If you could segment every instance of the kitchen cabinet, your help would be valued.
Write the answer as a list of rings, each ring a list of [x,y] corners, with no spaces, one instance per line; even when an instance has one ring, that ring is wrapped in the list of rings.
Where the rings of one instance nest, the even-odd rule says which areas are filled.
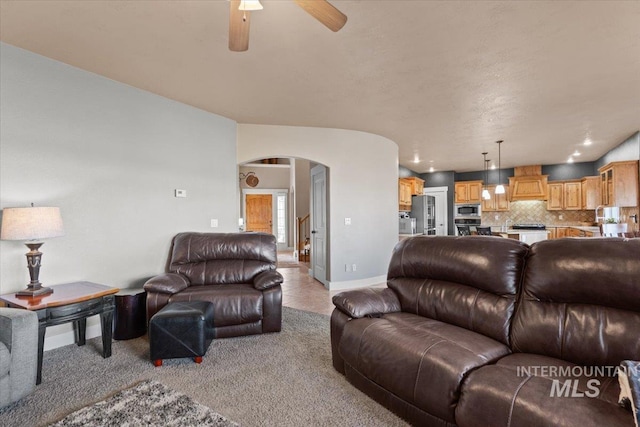
[[[567,237],[567,235],[569,228],[567,227],[556,227],[555,232],[555,238],[562,238]]]
[[[615,206],[620,207],[634,207],[638,206],[638,161],[622,161],[620,162],[613,162],[606,165],[599,169],[600,177],[602,204],[605,206],[611,207]]]
[[[505,186],[505,194],[495,194],[495,185],[490,185],[486,187],[492,197],[488,200],[482,199],[482,212],[509,211],[509,186]]]
[[[455,203],[481,203],[482,201],[481,197],[482,191],[482,181],[464,181],[460,182],[455,182]]]
[[[582,191],[581,182],[577,180],[571,181],[563,181],[549,182],[547,186],[548,190],[547,205],[547,210],[578,210],[582,209]]]
[[[411,209],[412,186],[410,181],[405,178],[400,178],[398,184],[399,211],[410,211]]]
[[[406,178],[403,178],[411,184],[411,194],[414,195],[421,195],[423,194],[424,184],[425,181],[417,177],[410,177]]]
[[[602,204],[601,192],[600,187],[600,176],[590,176],[582,178],[581,183],[581,197],[582,201],[581,206],[583,210],[593,210],[597,207]]]

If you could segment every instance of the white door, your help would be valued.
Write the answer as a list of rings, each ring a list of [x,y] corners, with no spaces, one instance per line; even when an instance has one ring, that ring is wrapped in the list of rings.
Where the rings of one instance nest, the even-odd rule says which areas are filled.
[[[326,185],[326,167],[319,165],[311,169],[311,205],[310,209],[311,231],[311,275],[326,286],[328,285],[326,278],[327,262],[326,258],[327,242],[327,226],[326,203],[327,186]]]
[[[447,199],[448,187],[426,187],[422,192],[426,195],[435,196],[435,203],[436,235],[441,236],[446,236],[448,233],[448,216]]]

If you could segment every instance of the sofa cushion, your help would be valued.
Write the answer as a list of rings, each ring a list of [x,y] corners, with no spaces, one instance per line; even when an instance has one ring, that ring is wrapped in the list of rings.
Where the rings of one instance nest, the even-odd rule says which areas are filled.
[[[513,321],[511,339],[513,351],[545,355],[582,365],[617,365],[624,359],[636,360],[640,354],[640,342],[637,338],[640,327],[640,239],[601,238],[595,239],[562,239],[542,241],[532,245],[525,272],[522,297]]]
[[[633,421],[630,412],[617,405],[619,388],[615,374],[615,366],[596,367],[581,367],[562,360],[544,356],[521,353],[506,356],[493,365],[484,366],[469,374],[463,385],[459,403],[455,410],[456,423],[461,427],[475,427],[480,425],[505,426],[609,426],[633,426]]]
[[[203,285],[191,286],[178,293],[171,296],[168,302],[183,301],[208,301],[213,303],[214,321],[213,320],[214,327],[219,327],[249,323],[260,321],[263,316],[263,293],[255,288],[250,284],[220,285],[210,284],[212,285]]]
[[[169,271],[173,273],[178,273],[187,277],[191,284],[229,284],[250,283],[256,275],[264,271],[276,269],[277,249],[274,235],[263,233],[199,233],[189,232],[176,235],[173,241],[173,245]]]
[[[400,398],[443,420],[454,422],[454,410],[458,400],[460,385],[468,372],[478,367],[492,362],[509,353],[507,346],[495,340],[459,327],[408,313],[390,313],[378,318],[364,318],[352,320],[345,324],[339,347],[339,352],[345,363],[359,373]]]
[[[396,292],[403,311],[438,320],[482,334],[509,345],[509,328],[515,305],[516,296],[524,269],[525,257],[529,249],[527,245],[512,239],[502,239],[490,236],[459,237],[443,236],[422,236],[403,240],[394,249],[388,271],[388,287]]]

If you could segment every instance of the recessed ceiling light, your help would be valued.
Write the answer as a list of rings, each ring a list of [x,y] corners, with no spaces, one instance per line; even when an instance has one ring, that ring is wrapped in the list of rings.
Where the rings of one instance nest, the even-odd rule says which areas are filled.
[[[420,163],[420,159],[416,156],[417,157],[414,157],[413,163]]]
[[[573,157],[570,156],[567,161],[567,163],[572,163],[574,162]]]
[[[576,150],[572,155],[573,156],[580,156],[581,154],[580,152]]]
[[[434,172],[434,168],[432,165],[429,169],[429,172]]]
[[[496,168],[495,164],[492,164],[490,168],[491,170],[495,170]]]
[[[585,146],[590,146],[592,143],[592,141],[588,138],[586,138],[583,144]]]

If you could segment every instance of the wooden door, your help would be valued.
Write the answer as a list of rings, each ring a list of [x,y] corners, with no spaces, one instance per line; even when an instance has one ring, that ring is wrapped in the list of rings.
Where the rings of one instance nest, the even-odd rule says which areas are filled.
[[[246,194],[246,231],[250,231],[263,232],[273,234],[272,223],[272,194]]]

